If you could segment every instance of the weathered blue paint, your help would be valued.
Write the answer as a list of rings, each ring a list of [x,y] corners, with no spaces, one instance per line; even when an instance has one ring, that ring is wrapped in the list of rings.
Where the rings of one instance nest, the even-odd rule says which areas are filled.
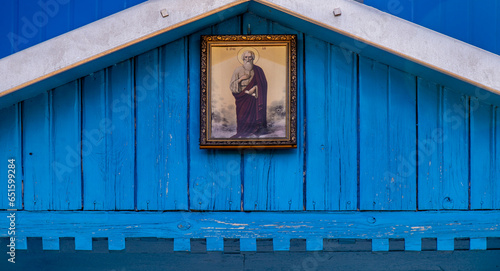
[[[10,206],[8,185],[7,180],[4,185],[0,185],[0,209],[22,209],[22,186],[23,174],[21,154],[21,127],[20,104],[16,104],[0,110],[0,132],[0,157],[3,167],[0,171],[1,176],[5,176],[5,181],[7,178],[9,173],[14,173],[15,177],[15,199],[17,199],[14,206]],[[15,164],[14,172],[8,172],[9,159],[15,159],[14,166]]]
[[[389,239],[372,239],[372,251],[376,252],[379,251],[389,251]]]
[[[92,250],[92,238],[90,237],[80,235],[75,237],[75,250]]]
[[[473,250],[486,250],[487,248],[487,238],[483,238],[485,237],[481,238],[471,238],[470,241],[470,249]]]
[[[244,252],[247,251],[257,251],[257,249],[256,238],[241,238],[240,241],[240,251]]]
[[[224,239],[219,237],[214,237],[210,238],[206,238],[206,247],[207,251],[223,251],[224,249]]]
[[[110,15],[137,4],[144,2],[146,0],[123,0],[113,1],[91,0],[10,0],[2,2],[2,10],[0,18],[0,31],[1,35],[0,42],[0,58],[4,57],[70,31],[79,27]]]
[[[497,180],[500,176],[500,167],[497,165],[500,158],[500,146],[497,145],[499,141],[500,133],[500,122],[498,106],[494,105],[485,104],[475,98],[470,100],[471,121],[470,125],[471,141],[471,200],[470,204],[472,209],[500,209],[500,185],[498,181],[490,181]]]
[[[420,210],[467,209],[496,209],[496,160],[492,159],[496,140],[496,105],[477,97],[483,104],[476,109],[466,94],[383,63],[383,59],[374,59],[313,35],[285,27],[270,19],[245,13],[194,33],[188,32],[181,38],[52,90],[3,110],[6,118],[0,122],[1,131],[14,130],[13,136],[0,136],[1,146],[17,146],[13,153],[20,152],[21,137],[23,150],[18,159],[24,162],[24,196],[25,210],[53,210],[57,212],[19,212],[19,248],[27,248],[26,237],[39,236],[45,249],[58,249],[58,237],[75,237],[75,248],[83,250],[92,250],[92,237],[108,238],[108,250],[123,250],[129,237],[174,238],[174,251],[190,251],[192,239],[207,238],[207,250],[220,251],[224,249],[224,238],[240,238],[240,251],[257,251],[257,238],[272,238],[274,250],[289,251],[291,239],[305,239],[307,251],[324,250],[324,238],[352,238],[371,239],[372,251],[388,251],[390,239],[404,238],[406,250],[421,250],[422,238],[437,238],[438,250],[453,250],[455,238],[471,238],[470,249],[486,249],[486,237],[499,237],[499,211],[473,211],[414,212]],[[293,33],[299,36],[298,59],[298,148],[289,150],[200,150],[198,146],[199,130],[200,34],[247,34],[249,24],[252,33]],[[63,182],[59,182],[51,163],[67,163],[68,146],[81,156],[81,165],[63,174]],[[228,212],[144,212],[148,211],[199,210]],[[362,210],[388,210],[405,212],[354,212],[358,207]],[[480,155],[487,150],[491,151],[488,157]],[[322,210],[351,212],[313,212]],[[484,174],[472,177],[478,170]],[[469,169],[471,193],[469,201]],[[476,201],[484,201],[479,208]],[[135,209],[139,212],[122,212]]]
[[[190,239],[188,238],[175,238],[174,241],[174,251],[190,251],[191,248],[190,243]]]
[[[475,128],[471,130],[474,144],[493,142],[480,125],[496,126],[491,119],[473,117],[484,111],[469,109],[468,97],[435,83],[414,76],[363,56],[359,57],[359,74],[357,70],[357,54],[316,38],[283,27],[269,20],[247,13],[108,68],[23,102],[25,181],[25,209],[61,210],[81,208],[83,186],[83,209],[88,210],[222,210],[230,211],[277,210],[355,210],[359,200],[361,210],[417,210],[417,171],[419,209],[467,209],[470,204],[476,209],[497,209],[495,203],[469,203],[468,187],[469,183],[469,110]],[[199,59],[199,38],[201,34],[241,33],[239,25],[249,25],[252,33],[299,33],[299,74],[306,74],[299,77],[299,126],[307,132],[299,131],[299,147],[291,150],[202,150],[198,149]],[[495,193],[495,174],[483,178],[475,173],[484,163],[478,148],[471,153],[471,201],[486,193]],[[74,155],[79,156],[81,146],[82,167],[72,161]],[[68,166],[70,170],[54,170],[54,162]],[[360,156],[359,199],[358,194],[357,152]],[[9,119],[16,119],[15,110],[6,110]],[[46,131],[40,136],[33,137],[33,131]],[[63,172],[64,182],[59,182],[58,172]],[[496,168],[492,159],[488,159],[491,168]],[[358,84],[359,79],[359,105],[357,101]]]
[[[422,239],[420,238],[414,238],[410,237],[405,239],[405,250],[408,251],[420,251],[422,248]],[[472,250],[472,245],[471,248]]]
[[[38,238],[30,241],[31,251],[17,251],[15,255],[19,257],[15,265],[15,270],[32,270],[34,266],[40,266],[48,270],[69,270],[75,271],[98,270],[135,270],[139,271],[160,270],[267,270],[272,269],[295,270],[329,270],[333,268],[341,270],[363,270],[367,271],[390,270],[410,271],[415,270],[441,270],[445,271],[462,270],[497,270],[500,250],[480,251],[473,252],[467,251],[442,252],[438,251],[424,251],[419,253],[400,251],[392,251],[388,253],[373,253],[362,249],[351,251],[333,251],[307,252],[296,246],[294,252],[271,252],[272,244],[266,244],[259,253],[247,252],[240,253],[231,251],[226,253],[198,251],[190,254],[186,253],[172,253],[172,242],[168,240],[127,240],[127,248],[125,252],[108,251],[101,248],[106,239],[93,241],[98,249],[94,254],[87,251],[72,251],[72,239],[61,240],[61,250],[57,252],[45,252],[41,250],[41,242]],[[1,270],[9,270],[13,265],[6,261],[0,261]],[[198,240],[198,246],[203,246],[203,240]]]
[[[118,235],[116,236],[110,235],[108,238],[108,244],[109,250],[124,250],[125,248],[125,238],[122,236]]]
[[[187,146],[187,113],[188,95],[187,91],[178,91],[187,89],[187,39],[181,39],[167,45],[141,55],[136,58],[135,82],[136,88],[136,118],[137,132],[136,139],[137,145],[136,172],[137,186],[137,209],[142,210],[172,210],[187,209],[187,167],[188,163]]]
[[[29,210],[49,210],[53,208],[51,202],[53,197],[52,192],[52,177],[53,171],[50,164],[53,154],[51,151],[51,140],[52,112],[50,111],[52,99],[52,92],[45,92],[37,96],[22,103],[23,147],[23,151],[24,185],[24,209]],[[15,200],[19,201],[20,197]],[[17,160],[21,158],[21,157],[15,159]]]
[[[365,0],[364,3],[391,14],[423,26],[497,54],[500,54],[500,41],[498,37],[500,5],[498,1],[492,0],[477,1],[471,0],[444,0],[426,1],[404,0]]]
[[[420,78],[418,84],[418,131],[419,155],[417,164],[419,177],[418,184],[419,210],[438,209],[468,209],[469,203],[468,197],[469,183],[469,110],[468,97],[459,93]],[[489,134],[483,134],[486,138]]]
[[[303,77],[299,76],[297,82],[297,124],[297,149],[283,150],[253,150],[244,152],[244,197],[243,208],[248,211],[255,210],[303,210],[304,206],[303,201],[303,191],[304,181],[303,164],[304,160],[303,155],[303,129],[304,125],[303,112],[304,88]],[[251,34],[294,34],[298,35],[297,46],[297,52],[303,52],[304,41],[302,33],[282,26],[269,20],[248,13],[243,16],[243,25],[246,26],[250,25]],[[297,74],[303,74],[303,58],[298,57],[297,62]],[[244,27],[244,31],[248,31],[248,27]]]
[[[112,192],[112,187],[110,182],[105,182],[106,176],[106,155],[107,131],[109,128],[106,122],[106,113],[105,109],[107,92],[105,77],[106,70],[102,70],[81,79],[82,85],[82,146],[86,145],[91,148],[87,155],[82,156],[83,182],[83,206],[84,210],[102,210],[106,208],[104,203],[106,194],[110,194],[110,198],[113,197]]]
[[[129,60],[87,77],[82,90],[84,99],[83,104],[84,117],[83,126],[86,146],[92,150],[82,155],[84,173],[84,209],[91,210],[106,210],[123,209],[130,210],[134,209],[134,149],[135,145],[134,132],[134,99],[132,81],[133,62]]]
[[[82,128],[88,136],[87,142],[93,150],[87,155],[82,154],[84,173],[84,208],[88,210],[134,210],[134,156],[135,139],[134,114],[134,100],[132,76],[133,70],[133,61],[129,60],[118,64],[87,78],[94,81],[82,89],[84,100],[83,104],[84,118]]]
[[[306,184],[306,210],[357,210],[357,182],[353,181],[357,179],[357,80],[356,76],[357,66],[356,55],[350,51],[346,50],[310,36],[305,36],[305,75],[306,109],[305,113],[307,117],[306,134],[306,161],[307,165]]]
[[[416,100],[415,77],[372,60],[361,57],[359,61],[359,72],[360,100],[359,104],[360,136],[360,210],[416,210],[416,169],[406,166],[416,153],[416,115],[415,104]]]
[[[77,210],[82,208],[82,194],[81,145],[80,141],[81,133],[81,104],[80,82],[77,80],[64,85],[51,91],[52,95],[52,104],[51,108],[52,112],[51,138],[51,152],[53,156],[50,162],[50,170],[53,172],[52,177],[52,208],[59,210]]]
[[[59,238],[49,237],[45,237],[43,238],[42,239],[42,245],[44,250],[59,250]]]
[[[220,26],[215,26],[204,29],[189,36],[189,93],[189,155],[190,159],[189,172],[189,186],[190,208],[194,210],[241,210],[241,195],[242,191],[240,175],[241,177],[241,156],[239,152],[228,150],[203,150],[199,148],[199,143],[200,131],[199,127],[200,117],[199,107],[200,103],[200,71],[199,67],[200,61],[200,36],[214,34],[239,34],[239,21],[235,18],[229,20],[232,24],[224,23]]]
[[[166,213],[150,212],[111,212],[93,211],[71,212],[23,212],[17,212],[18,221],[16,235],[20,237],[37,236],[47,240],[47,249],[54,249],[54,239],[65,237],[79,237],[78,247],[85,249],[91,238],[108,238],[109,250],[123,250],[125,238],[147,237],[166,238],[174,238],[174,251],[190,251],[190,240],[202,238],[215,238],[240,239],[241,251],[255,251],[255,238],[263,239],[270,238],[274,239],[273,244],[275,250],[290,250],[290,239],[306,239],[306,250],[323,250],[323,239],[331,238],[350,239],[371,239],[373,251],[388,251],[389,239],[408,239],[412,250],[420,250],[419,243],[426,238],[437,238],[437,250],[454,250],[454,240],[462,238],[472,239],[470,249],[485,249],[484,242],[486,237],[500,237],[500,214],[495,211],[482,211],[468,212],[458,211],[436,212],[282,212],[250,212],[197,212],[193,213],[175,212]],[[212,239],[212,247],[221,249],[221,239]],[[7,236],[6,226],[2,226],[2,232],[0,236]],[[5,211],[1,215],[8,215]],[[84,242],[82,238],[88,238]]]

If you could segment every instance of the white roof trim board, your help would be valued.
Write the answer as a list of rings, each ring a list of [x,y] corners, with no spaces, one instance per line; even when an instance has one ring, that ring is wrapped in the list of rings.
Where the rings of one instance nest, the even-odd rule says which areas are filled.
[[[200,0],[193,4],[186,5],[185,0],[151,0],[143,3],[14,54],[0,60],[0,100],[4,96],[102,57],[150,38],[212,15],[223,12],[228,9],[249,2],[259,3],[314,24],[368,44],[372,46],[484,89],[500,95],[500,56],[481,49],[351,0],[316,0],[312,1],[288,0]],[[341,16],[333,16],[333,8],[341,8]],[[168,17],[162,17],[160,10],[167,9]]]

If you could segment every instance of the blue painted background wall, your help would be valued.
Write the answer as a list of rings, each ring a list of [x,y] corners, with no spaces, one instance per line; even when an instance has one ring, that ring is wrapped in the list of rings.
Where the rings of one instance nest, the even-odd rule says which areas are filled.
[[[50,0],[6,0],[2,2],[2,9],[0,19],[0,58],[4,57],[54,37],[110,15],[137,4],[146,1],[144,0]]]
[[[435,210],[500,209],[500,196],[497,140],[499,136],[498,105],[483,103],[484,97],[469,97],[454,89],[428,81],[374,60],[252,14],[245,13],[104,69],[1,110],[0,129],[0,160],[15,157],[22,169],[17,178],[23,180],[23,191],[17,189],[18,209],[28,210],[183,210],[246,211],[276,211]],[[244,34],[249,23],[253,34],[298,34],[298,149],[282,150],[200,150],[198,146],[199,134],[200,34]],[[0,209],[7,209],[6,186],[0,188]]]
[[[93,0],[7,0],[2,3],[2,9],[0,19],[0,58],[1,58],[84,25],[145,1],[146,0],[119,0],[115,1]],[[500,15],[500,4],[494,0],[486,0],[480,1],[466,0],[364,0],[364,3],[381,10],[458,39],[500,55],[500,42],[498,38],[500,34]]]
[[[383,11],[423,26],[497,54],[500,54],[500,3],[495,0],[483,0],[479,1],[471,0],[364,0],[365,4],[372,6]]]

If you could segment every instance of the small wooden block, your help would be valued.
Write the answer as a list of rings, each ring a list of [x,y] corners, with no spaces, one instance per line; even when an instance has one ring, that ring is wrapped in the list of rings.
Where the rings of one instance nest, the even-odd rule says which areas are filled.
[[[408,251],[421,251],[422,247],[422,239],[420,238],[406,238],[405,241],[405,250]]]
[[[372,239],[372,251],[389,251],[389,239]]]
[[[174,241],[174,251],[190,251],[191,248],[190,243],[190,239],[188,238],[175,238]]]
[[[16,249],[23,250],[27,250],[27,244],[26,237],[16,237]]]
[[[273,241],[273,250],[276,251],[289,251],[290,249],[290,238],[284,238],[280,237],[282,238],[274,238]]]
[[[92,250],[92,238],[90,237],[75,237],[75,250]]]
[[[241,238],[240,241],[240,251],[257,251],[256,238]]]
[[[219,237],[213,237],[209,238],[206,238],[206,241],[207,251],[223,251],[224,249],[224,239]]]
[[[486,250],[487,248],[487,238],[471,238],[470,241],[470,250]]]
[[[121,236],[119,237],[113,237],[113,236],[108,238],[108,246],[109,250],[124,250],[125,248],[125,238]]]
[[[43,237],[42,240],[42,245],[44,250],[59,250],[59,238],[57,237]]]
[[[307,239],[306,240],[306,250],[309,251],[319,251],[323,250],[323,238],[309,238]]]
[[[437,238],[437,250],[440,251],[453,251],[454,249],[454,238]]]

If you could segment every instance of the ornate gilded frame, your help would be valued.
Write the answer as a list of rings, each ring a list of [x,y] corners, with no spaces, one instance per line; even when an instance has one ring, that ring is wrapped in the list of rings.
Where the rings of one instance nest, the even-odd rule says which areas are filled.
[[[200,148],[296,148],[297,140],[297,35],[211,35],[201,37],[201,90],[200,113]],[[262,84],[261,96],[267,100],[265,109],[267,126],[257,132],[242,136],[237,128],[239,120],[235,103],[236,99],[229,86],[232,79],[239,76],[236,71],[238,67],[243,71],[242,55],[248,51],[253,51],[255,65],[262,68],[267,88]],[[251,116],[250,112],[244,115],[240,109],[241,118]],[[258,75],[254,81],[248,81],[256,83],[260,80]],[[239,93],[241,93],[243,87],[238,87]],[[230,135],[239,137],[233,139]],[[252,100],[245,96],[247,100]]]

